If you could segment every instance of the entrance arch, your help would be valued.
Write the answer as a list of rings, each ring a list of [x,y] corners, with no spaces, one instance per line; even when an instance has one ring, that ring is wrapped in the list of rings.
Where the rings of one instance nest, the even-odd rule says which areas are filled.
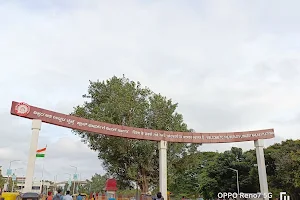
[[[92,132],[96,134],[100,134],[133,139],[159,141],[159,188],[165,198],[167,197],[167,142],[186,143],[229,143],[236,142],[253,141],[256,148],[256,152],[259,176],[260,189],[262,194],[268,194],[268,188],[263,147],[263,140],[266,139],[275,138],[274,129],[267,129],[250,131],[234,132],[212,133],[177,132],[173,131],[154,130],[150,129],[138,128],[112,124],[96,121],[86,119],[60,113],[33,106],[26,103],[13,101],[11,107],[11,114],[17,116],[33,120],[32,121],[32,134],[27,167],[26,178],[24,192],[30,192],[32,185],[32,181],[35,167],[36,151],[38,143],[39,132],[41,129],[42,122],[54,125],[82,131]]]

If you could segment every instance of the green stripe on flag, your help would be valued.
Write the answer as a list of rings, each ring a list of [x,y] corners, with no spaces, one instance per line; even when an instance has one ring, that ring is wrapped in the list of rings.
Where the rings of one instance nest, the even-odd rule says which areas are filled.
[[[36,154],[36,157],[45,157],[45,154]]]

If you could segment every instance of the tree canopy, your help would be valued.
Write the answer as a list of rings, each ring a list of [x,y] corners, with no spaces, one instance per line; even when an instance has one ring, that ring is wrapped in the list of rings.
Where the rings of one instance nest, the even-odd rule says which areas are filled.
[[[140,128],[188,132],[191,131],[183,121],[183,116],[176,112],[178,104],[164,96],[153,92],[148,88],[144,87],[138,82],[131,81],[124,76],[120,78],[114,76],[110,79],[105,81],[90,81],[87,94],[83,95],[85,101],[83,105],[75,107],[72,115],[85,118],[114,124],[130,126]],[[124,188],[128,188],[133,187],[133,183],[137,183],[143,192],[147,192],[150,187],[157,187],[158,181],[158,147],[157,142],[142,140],[138,140],[108,136],[99,134],[96,134],[74,130],[75,134],[79,135],[85,143],[87,143],[92,150],[98,152],[98,156],[103,162],[103,164],[108,173],[113,176],[118,180],[119,187]],[[193,153],[197,150],[197,145],[170,143],[168,146],[168,169],[169,181],[172,183],[171,177],[173,176],[175,165],[183,155]]]
[[[217,197],[218,192],[237,192],[236,174],[232,169],[239,170],[239,186],[241,192],[257,193],[260,189],[259,184],[256,155],[254,150],[244,152],[239,148],[233,148],[222,153],[214,152],[197,152],[197,145],[168,143],[168,189],[174,197],[186,196],[188,198],[196,198],[200,196],[208,199]],[[90,81],[87,94],[82,96],[85,100],[84,104],[75,107],[72,115],[98,121],[141,128],[188,132],[192,130],[184,123],[182,115],[176,112],[178,104],[164,96],[153,92],[148,88],[142,87],[140,83],[132,81],[124,77],[114,77],[105,81]],[[118,180],[118,188],[128,191],[137,183],[143,193],[152,188],[158,187],[158,142],[115,137],[74,130],[90,148],[98,153],[98,158],[102,160],[108,176],[112,176]],[[297,200],[300,194],[300,141],[287,140],[279,144],[273,145],[265,149],[266,168],[268,177],[269,189],[274,197],[279,197],[279,192],[286,191],[292,200]],[[94,176],[100,182],[93,180],[89,183],[95,182],[95,190],[105,178],[99,175]]]
[[[183,196],[190,198],[195,198],[201,196],[208,199],[212,198],[216,198],[219,192],[237,192],[236,173],[229,168],[237,169],[239,173],[239,187],[241,192],[248,193],[256,193],[260,191],[256,155],[254,150],[243,152],[242,149],[233,147],[232,149],[221,153],[211,152],[199,152],[195,154],[183,157],[179,162],[181,166],[177,168],[174,184],[168,186],[173,195],[179,198]],[[288,140],[279,144],[275,144],[265,149],[265,156],[269,190],[272,193],[273,197],[279,197],[279,193],[284,191],[291,196],[291,200],[295,200],[299,199],[300,191],[299,181],[300,167],[299,159],[300,157],[300,140]]]
[[[95,192],[97,192],[98,193],[103,191],[104,190],[106,181],[108,177],[107,175],[101,175],[96,173],[96,174],[92,176],[90,180],[86,180],[87,183],[83,185],[79,186],[79,192],[84,193],[82,192],[89,194]]]

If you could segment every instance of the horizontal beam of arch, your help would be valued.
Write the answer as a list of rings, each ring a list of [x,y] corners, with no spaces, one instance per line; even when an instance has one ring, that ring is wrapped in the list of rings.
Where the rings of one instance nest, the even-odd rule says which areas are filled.
[[[267,129],[250,131],[234,132],[210,133],[177,132],[173,131],[154,130],[150,129],[138,128],[119,125],[112,124],[96,121],[86,119],[64,114],[40,108],[23,103],[12,101],[11,114],[14,115],[30,119],[39,119],[43,122],[54,125],[93,133],[134,139],[158,141],[164,141],[182,143],[225,143],[249,141],[254,141],[260,139],[266,139],[275,138],[274,129]]]

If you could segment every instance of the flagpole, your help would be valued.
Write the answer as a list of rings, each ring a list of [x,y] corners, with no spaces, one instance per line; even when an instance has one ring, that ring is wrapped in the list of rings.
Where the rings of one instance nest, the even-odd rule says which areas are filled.
[[[43,192],[44,194],[44,189],[43,191],[44,187],[43,189],[44,175],[44,168],[45,158],[43,158],[43,163],[42,176],[41,182],[40,193],[42,193]],[[45,154],[47,150],[47,144],[45,148],[46,148]]]
[[[43,181],[44,167],[44,160],[43,163],[42,176],[41,181],[40,192],[42,195],[43,189]]]

